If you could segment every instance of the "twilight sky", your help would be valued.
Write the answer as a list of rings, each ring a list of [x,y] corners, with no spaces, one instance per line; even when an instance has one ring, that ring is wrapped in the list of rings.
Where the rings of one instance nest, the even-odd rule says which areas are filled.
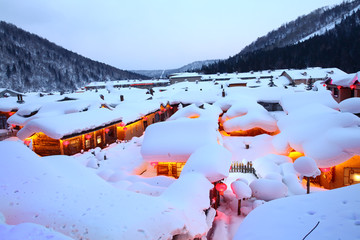
[[[109,64],[122,69],[132,70],[139,69],[164,69],[177,68],[194,61],[212,59],[223,59],[236,54],[253,41],[287,22],[294,20],[299,16],[309,13],[317,8],[341,3],[342,0],[195,0],[0,0],[0,20],[12,23],[23,29],[41,36],[63,47],[95,60]]]

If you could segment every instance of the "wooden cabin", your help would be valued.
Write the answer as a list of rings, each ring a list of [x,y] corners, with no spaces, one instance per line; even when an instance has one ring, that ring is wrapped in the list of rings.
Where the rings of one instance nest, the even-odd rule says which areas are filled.
[[[59,139],[52,138],[41,132],[37,132],[30,137],[25,139],[24,143],[29,146],[32,145],[33,151],[41,156],[58,155],[71,155],[92,149],[98,147],[103,148],[117,141],[130,140],[134,137],[140,137],[148,126],[157,122],[164,121],[172,115],[177,110],[176,106],[172,106],[168,104],[164,106],[161,105],[159,110],[148,114],[132,122],[126,124],[121,121],[114,122],[110,124],[86,131],[69,135],[66,135]]]
[[[7,129],[9,125],[8,125],[7,121],[9,117],[16,113],[17,110],[13,110],[6,112],[0,111],[0,129]]]
[[[354,74],[349,74],[343,77],[334,79],[328,79],[325,83],[327,90],[331,91],[333,98],[339,103],[344,100],[353,97],[360,97],[360,84],[358,80],[358,73]]]

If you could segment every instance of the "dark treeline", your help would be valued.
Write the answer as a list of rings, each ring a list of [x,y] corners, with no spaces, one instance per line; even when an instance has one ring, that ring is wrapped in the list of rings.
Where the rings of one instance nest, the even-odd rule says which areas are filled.
[[[9,88],[20,91],[56,91],[73,90],[86,84],[92,81],[101,81],[121,79],[141,79],[146,77],[131,72],[118,69],[100,62],[95,61],[65,49],[43,38],[25,31],[5,22],[1,21],[0,24],[0,88]]]
[[[314,37],[306,41],[284,47],[276,47],[271,50],[259,50],[243,54],[240,53],[230,58],[208,66],[204,66],[201,71],[207,74],[221,72],[219,73],[232,72],[244,72],[271,69],[279,69],[292,68],[299,69],[309,67],[337,67],[346,72],[355,72],[360,70],[360,9],[357,12],[345,18],[331,30],[322,35]]]

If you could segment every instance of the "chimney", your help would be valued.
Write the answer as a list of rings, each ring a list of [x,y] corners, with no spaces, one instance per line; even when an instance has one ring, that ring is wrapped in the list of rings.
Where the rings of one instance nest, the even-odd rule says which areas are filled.
[[[122,95],[120,95],[120,101],[124,101],[124,96]]]

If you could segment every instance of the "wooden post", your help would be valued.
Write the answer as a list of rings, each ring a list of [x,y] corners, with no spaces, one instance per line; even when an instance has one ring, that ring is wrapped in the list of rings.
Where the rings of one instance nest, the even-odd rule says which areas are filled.
[[[239,199],[238,202],[238,215],[241,215],[241,199]]]
[[[307,177],[307,194],[311,193],[310,192],[310,177]]]

